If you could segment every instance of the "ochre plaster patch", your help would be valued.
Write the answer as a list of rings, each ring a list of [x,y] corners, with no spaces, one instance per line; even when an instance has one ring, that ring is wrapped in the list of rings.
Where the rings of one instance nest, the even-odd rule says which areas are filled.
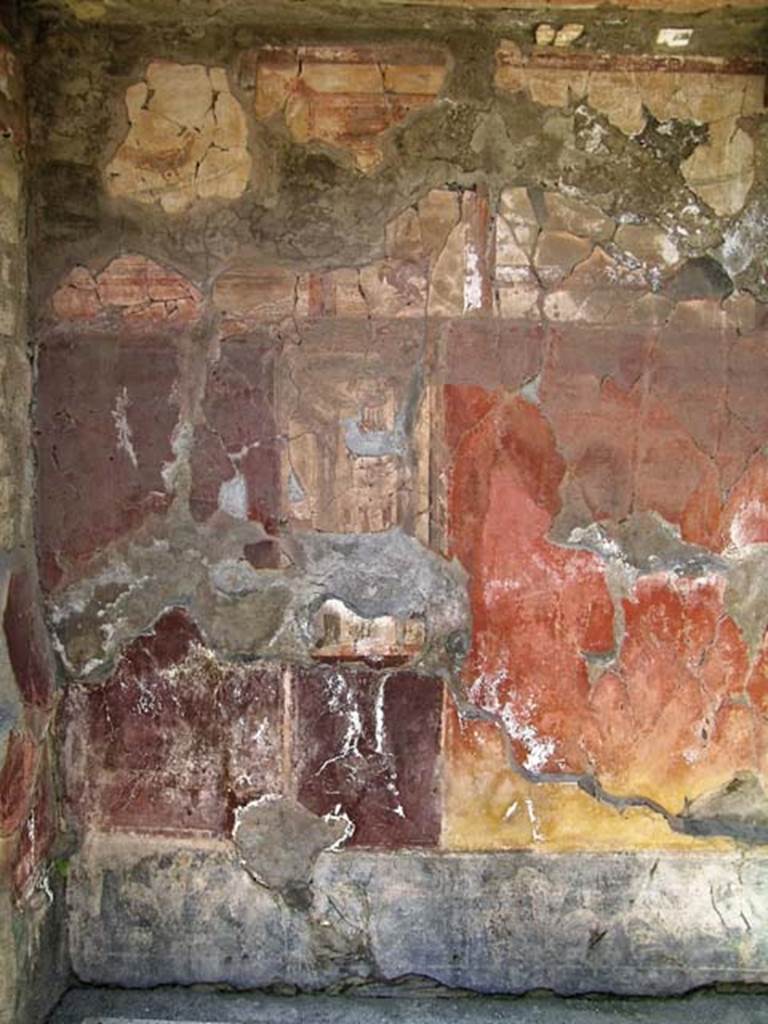
[[[154,61],[148,65],[145,78],[127,89],[125,99],[129,124],[128,134],[115,153],[106,170],[106,183],[110,194],[150,204],[158,202],[166,213],[185,211],[196,200],[208,198],[235,199],[248,187],[252,162],[247,147],[247,128],[244,112],[231,92],[225,69],[193,64],[185,65],[164,61]]]

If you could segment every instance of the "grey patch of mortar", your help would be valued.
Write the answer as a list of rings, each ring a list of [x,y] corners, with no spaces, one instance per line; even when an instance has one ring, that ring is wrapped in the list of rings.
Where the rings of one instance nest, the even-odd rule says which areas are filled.
[[[520,391],[520,396],[533,405],[538,406],[540,405],[541,374],[540,373],[524,384]]]
[[[766,252],[766,238],[768,234],[768,213],[760,199],[753,199],[727,228],[724,233],[724,241],[716,254],[731,277],[746,272],[752,263]]]
[[[396,414],[394,430],[388,431],[366,431],[361,428],[359,423],[356,419],[348,418],[343,421],[346,446],[353,455],[364,457],[378,457],[403,454],[406,450],[408,443],[405,428],[405,414],[402,410]]]
[[[755,842],[768,843],[768,797],[759,778],[753,772],[740,772],[718,790],[703,795],[690,803],[682,817],[685,823],[685,831],[695,835],[719,835],[728,834]]]
[[[212,566],[209,573],[211,583],[215,589],[228,596],[235,596],[257,590],[261,583],[259,573],[246,559],[225,559]]]
[[[683,301],[699,298],[711,298],[722,300],[733,292],[733,284],[729,276],[718,261],[709,255],[687,260],[671,277],[665,288],[665,293],[674,301]]]
[[[303,501],[306,496],[304,489],[295,471],[291,470],[288,479],[288,498],[291,503],[297,503]]]
[[[705,548],[683,541],[679,529],[654,512],[634,513],[619,523],[594,524],[572,530],[568,545],[590,550],[605,560],[618,559],[641,575],[667,571],[683,577],[697,578],[715,573],[724,573],[728,567],[728,561]]]
[[[236,849],[244,866],[257,882],[281,893],[288,904],[296,909],[308,909],[312,899],[309,890],[313,868],[320,853],[343,844],[355,828],[349,820],[331,816],[319,817],[291,798],[277,795],[266,795],[238,809],[232,834]]]
[[[736,622],[753,657],[757,654],[762,644],[766,628],[768,628],[768,545],[756,545],[741,552],[731,560],[728,575],[724,601],[726,613]]]
[[[389,614],[404,619],[421,616],[426,624],[427,644],[420,662],[426,670],[445,667],[445,639],[455,632],[469,633],[470,617],[464,570],[455,562],[449,563],[399,529],[373,534],[318,534],[301,531],[281,539],[294,568],[282,570],[254,570],[242,557],[243,544],[264,538],[262,527],[236,523],[222,534],[201,528],[178,532],[176,542],[156,541],[146,545],[132,544],[96,577],[77,584],[56,596],[49,606],[49,617],[59,651],[70,674],[97,677],[107,671],[123,645],[148,628],[170,607],[186,608],[212,647],[224,657],[278,657],[307,662],[314,641],[311,617],[324,599],[335,596],[364,618]],[[124,589],[106,610],[99,601],[98,586],[106,580],[119,582]]]
[[[615,611],[619,615],[620,598],[629,595],[638,576],[657,573],[671,573],[679,577],[696,578],[718,575],[726,580],[724,602],[726,611],[739,628],[752,657],[759,651],[768,623],[768,545],[753,545],[737,552],[727,551],[723,554],[716,554],[705,548],[683,541],[678,528],[654,512],[634,513],[621,523],[594,524],[572,530],[567,541],[556,541],[562,544],[592,551],[605,561],[607,580],[613,596],[619,599],[614,601]]]
[[[455,632],[468,633],[471,621],[466,586],[466,574],[457,562],[447,562],[398,528],[380,533],[355,535],[300,533],[294,534],[295,550],[294,559],[304,572],[304,595],[297,607],[298,621],[306,645],[312,644],[311,615],[320,599],[334,597],[342,601],[357,614],[368,618],[387,614],[402,619],[422,617],[426,624],[428,654],[438,655],[446,639]]]

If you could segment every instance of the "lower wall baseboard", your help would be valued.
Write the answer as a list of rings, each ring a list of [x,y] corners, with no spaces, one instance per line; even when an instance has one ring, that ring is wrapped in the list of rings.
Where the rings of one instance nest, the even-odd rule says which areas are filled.
[[[75,973],[85,982],[132,987],[215,982],[250,989],[282,984],[310,990],[359,981],[385,981],[416,974],[446,985],[490,993],[513,993],[542,988],[561,993],[674,994],[717,982],[768,983],[768,853],[621,853],[577,854],[398,852],[346,851],[320,854],[307,890],[281,894],[256,882],[239,863],[233,844],[211,839],[188,840],[99,833],[89,835],[70,869],[68,888],[70,950]]]

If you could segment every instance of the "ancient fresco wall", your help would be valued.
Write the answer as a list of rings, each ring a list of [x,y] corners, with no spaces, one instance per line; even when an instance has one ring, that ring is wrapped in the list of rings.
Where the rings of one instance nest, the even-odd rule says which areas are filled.
[[[62,922],[64,900],[62,880],[56,869],[58,817],[53,739],[56,704],[54,662],[44,618],[36,566],[32,522],[32,465],[29,411],[32,398],[32,376],[28,351],[26,304],[26,113],[22,65],[9,33],[10,24],[0,26],[0,424],[0,601],[3,610],[0,637],[0,1022],[27,1020],[47,1011],[57,999],[66,975]]]
[[[312,883],[315,859],[350,851],[678,852],[728,856],[768,842],[768,690],[764,572],[768,539],[766,240],[768,149],[764,68],[721,56],[603,55],[583,27],[561,18],[550,31],[478,34],[472,44],[431,31],[405,37],[267,39],[245,28],[234,34],[47,26],[34,80],[33,310],[37,357],[38,552],[47,618],[65,685],[60,764],[67,820],[79,844],[130,860],[143,842],[180,858],[226,848],[256,883],[317,924]],[[93,980],[120,980],[121,951],[101,975],[89,908],[98,872],[85,857],[74,896],[79,971]],[[347,936],[331,959],[340,971],[357,938]],[[153,980],[190,980],[188,966]],[[115,933],[128,904],[114,897]]]

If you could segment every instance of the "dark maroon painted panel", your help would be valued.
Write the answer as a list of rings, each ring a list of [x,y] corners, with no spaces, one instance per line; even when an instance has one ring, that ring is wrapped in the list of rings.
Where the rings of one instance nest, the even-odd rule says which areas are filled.
[[[320,667],[296,672],[292,694],[294,710],[294,763],[300,801],[316,814],[345,813],[356,827],[350,844],[393,848],[404,845],[431,846],[439,839],[440,816],[438,761],[441,721],[442,683],[404,671],[382,675],[364,669]]]
[[[42,583],[47,590],[81,575],[87,561],[112,541],[141,524],[150,513],[165,511],[170,501],[162,477],[163,464],[172,460],[171,437],[178,413],[173,388],[177,378],[177,358],[173,344],[159,338],[67,335],[45,339],[40,347],[37,422],[39,468],[38,521]]]
[[[182,610],[166,612],[150,633],[129,644],[111,677],[99,686],[73,686],[68,693],[66,715],[65,769],[67,799],[79,820],[105,829],[122,828],[160,832],[205,831],[219,833],[231,828],[234,808],[268,792],[281,791],[281,669],[265,663],[242,665],[218,661],[201,642],[197,629]]]
[[[274,355],[270,345],[259,340],[230,340],[222,343],[220,358],[209,369],[203,408],[205,424],[197,427],[192,458],[192,489],[190,499],[192,514],[199,521],[206,521],[220,506],[240,517],[259,521],[269,528],[275,525],[279,509],[279,456],[276,437],[277,432],[273,402]],[[241,475],[244,485],[243,498],[234,497],[228,502],[220,502],[221,485]]]

